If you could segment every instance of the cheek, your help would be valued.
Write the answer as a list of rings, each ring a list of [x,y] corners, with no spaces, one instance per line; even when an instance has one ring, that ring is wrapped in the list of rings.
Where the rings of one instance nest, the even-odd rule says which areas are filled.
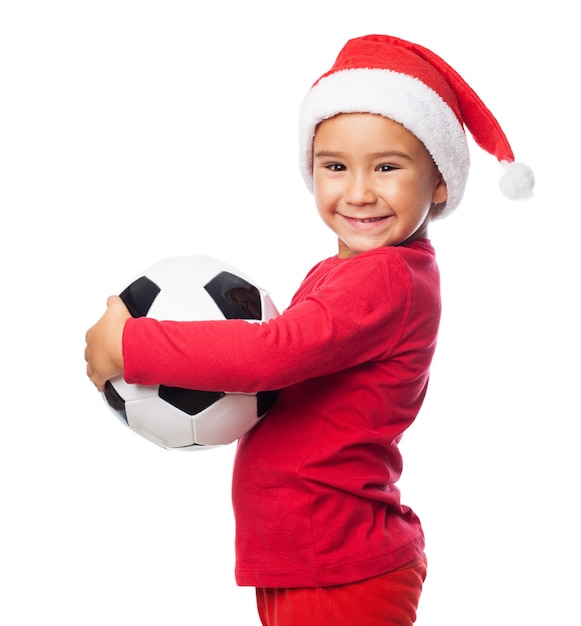
[[[433,200],[433,195],[434,189],[427,180],[419,183],[415,179],[408,187],[404,194],[409,199],[410,207],[415,206],[415,209],[419,214],[430,210]]]
[[[330,185],[323,179],[321,180],[315,180],[314,191],[314,198],[316,206],[320,211],[324,209],[334,202],[335,194],[334,195],[332,185]]]
[[[316,186],[314,192],[314,197],[315,207],[320,217],[325,220],[329,212],[328,205],[325,199],[325,194],[320,191]]]

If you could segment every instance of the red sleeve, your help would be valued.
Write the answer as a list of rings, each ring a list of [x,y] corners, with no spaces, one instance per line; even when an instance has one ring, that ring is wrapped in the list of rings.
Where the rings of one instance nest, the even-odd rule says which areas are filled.
[[[282,388],[303,380],[345,369],[388,354],[397,341],[406,320],[412,295],[409,269],[397,254],[376,254],[366,253],[337,264],[310,290],[294,300],[290,307],[280,316],[262,324],[236,320],[201,322],[162,322],[147,318],[127,320],[123,336],[124,376],[127,382],[149,385],[158,384],[206,390],[221,390],[244,392]]]

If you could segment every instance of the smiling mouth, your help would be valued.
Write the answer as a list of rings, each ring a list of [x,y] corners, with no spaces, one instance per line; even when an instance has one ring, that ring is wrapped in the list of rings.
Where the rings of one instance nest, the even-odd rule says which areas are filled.
[[[381,221],[387,219],[392,216],[384,216],[369,218],[358,218],[346,216],[343,216],[347,219],[358,223],[371,223]]]

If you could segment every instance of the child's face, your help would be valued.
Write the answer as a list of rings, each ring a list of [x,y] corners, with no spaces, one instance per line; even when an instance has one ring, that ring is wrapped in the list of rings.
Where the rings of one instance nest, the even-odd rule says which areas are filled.
[[[344,258],[382,246],[396,246],[407,240],[426,237],[428,217],[433,203],[445,202],[447,195],[446,186],[425,146],[410,132],[401,125],[385,117],[364,113],[338,115],[322,122],[317,129],[314,140],[314,192],[317,208],[323,220],[339,237],[339,257]]]

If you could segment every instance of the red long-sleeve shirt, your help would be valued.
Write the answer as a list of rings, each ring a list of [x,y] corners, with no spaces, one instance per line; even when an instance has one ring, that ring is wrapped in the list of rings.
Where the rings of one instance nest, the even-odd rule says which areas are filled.
[[[220,322],[160,322],[146,318],[128,320],[123,334],[124,375],[127,382],[246,392],[281,389],[278,399],[268,415],[238,443],[233,480],[233,500],[236,519],[236,575],[238,584],[269,587],[322,586],[348,583],[388,572],[421,555],[425,544],[418,516],[401,503],[397,484],[403,463],[397,446],[403,432],[414,420],[424,399],[440,316],[439,276],[433,248],[426,239],[405,246],[380,248],[345,259],[333,257],[320,263],[307,275],[285,313],[265,324],[252,324],[237,319]]]

